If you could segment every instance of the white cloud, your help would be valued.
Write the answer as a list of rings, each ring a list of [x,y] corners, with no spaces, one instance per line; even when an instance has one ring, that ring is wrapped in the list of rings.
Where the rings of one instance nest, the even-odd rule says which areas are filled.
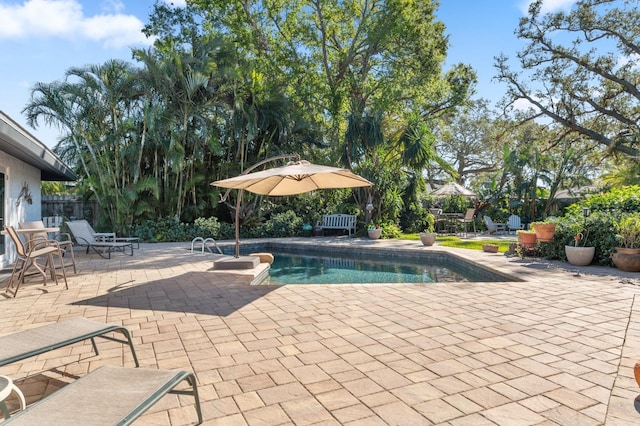
[[[115,12],[91,16],[85,16],[80,3],[76,0],[28,0],[21,4],[11,5],[0,4],[0,39],[15,39],[59,37],[72,40],[85,39],[102,43],[104,47],[115,48],[139,44],[151,44],[140,31],[144,24],[135,16],[119,13],[123,6],[120,1],[114,0],[102,4]]]
[[[539,111],[539,109],[533,104],[529,101],[525,99],[521,98],[519,98],[514,101],[511,105],[514,110],[524,112],[528,111],[533,109],[535,111]]]
[[[139,19],[134,16],[117,14],[119,15],[98,15],[91,17],[87,17],[80,22],[79,28],[84,37],[98,42],[102,42],[105,47],[113,48],[117,48],[134,44],[149,44],[145,37],[141,32],[142,24]]]
[[[629,65],[627,64],[631,64],[632,69],[636,70],[640,70],[640,55],[633,53],[628,56],[622,56],[618,58],[617,65],[619,67],[623,67]]]
[[[547,13],[561,11],[566,11],[570,10],[573,5],[578,1],[576,0],[544,0],[541,9],[541,13],[545,14]],[[528,9],[530,5],[535,0],[526,0],[520,4],[520,9],[524,15],[528,15]]]
[[[105,12],[112,12],[112,11],[117,13],[125,9],[125,6],[123,2],[119,0],[104,0],[101,5],[101,9]]]

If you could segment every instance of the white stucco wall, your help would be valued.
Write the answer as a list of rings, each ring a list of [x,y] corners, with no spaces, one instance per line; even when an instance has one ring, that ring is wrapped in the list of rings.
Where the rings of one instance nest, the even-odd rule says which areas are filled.
[[[0,147],[0,172],[5,173],[4,221],[3,226],[12,226],[17,227],[19,222],[37,220],[41,220],[41,182],[40,177],[41,173],[39,169],[25,163],[9,155],[2,151],[2,147]],[[0,253],[0,264],[5,267],[12,263],[15,258],[15,249],[8,236],[2,236],[5,240],[5,245],[6,249],[3,257]],[[18,203],[18,198],[26,181],[32,200],[31,204],[22,199]]]

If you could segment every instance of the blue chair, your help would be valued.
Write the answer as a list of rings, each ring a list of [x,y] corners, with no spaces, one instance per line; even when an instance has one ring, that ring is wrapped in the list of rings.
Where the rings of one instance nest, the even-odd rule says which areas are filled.
[[[505,229],[505,224],[501,223],[493,222],[491,218],[488,216],[484,216],[483,218],[489,234],[494,233],[503,232]]]
[[[508,219],[508,225],[507,223],[509,233],[511,233],[511,231],[515,231],[524,229],[524,227],[521,222],[521,218],[517,215],[513,214],[515,215],[511,215]]]

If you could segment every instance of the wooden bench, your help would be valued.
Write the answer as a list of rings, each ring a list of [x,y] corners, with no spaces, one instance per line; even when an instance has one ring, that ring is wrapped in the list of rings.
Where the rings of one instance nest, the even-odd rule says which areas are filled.
[[[202,416],[195,377],[192,373],[180,370],[162,370],[146,368],[128,368],[112,366],[103,366],[74,381],[5,420],[2,424],[63,426],[80,425],[104,426],[117,425],[128,425],[132,423],[168,393],[193,395],[195,401],[195,407],[198,419],[198,424],[202,423]],[[175,389],[183,380],[187,382],[191,389]]]
[[[352,232],[355,233],[356,227],[356,215],[340,214],[332,214],[328,215],[323,215],[321,225],[322,229],[336,229],[347,230],[350,238]]]

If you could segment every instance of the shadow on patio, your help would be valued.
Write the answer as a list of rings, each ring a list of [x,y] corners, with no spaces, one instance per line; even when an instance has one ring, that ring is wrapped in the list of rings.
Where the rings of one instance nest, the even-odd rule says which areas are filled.
[[[138,285],[131,281],[110,288],[107,294],[74,302],[73,305],[84,305],[141,310],[151,310],[183,312],[221,316],[227,316],[278,288],[274,286],[253,286],[246,284],[229,283],[210,272],[200,272],[196,271],[174,276],[170,278],[157,280]]]

